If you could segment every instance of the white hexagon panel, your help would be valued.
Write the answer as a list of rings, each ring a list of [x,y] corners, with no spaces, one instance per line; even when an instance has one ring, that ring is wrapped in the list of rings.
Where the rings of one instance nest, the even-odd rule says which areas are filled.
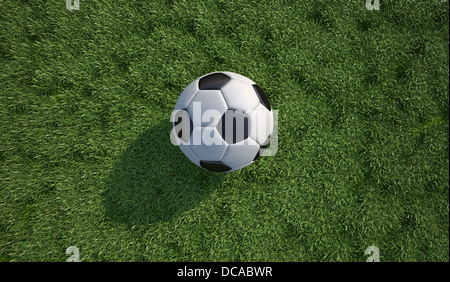
[[[195,96],[191,101],[187,109],[189,113],[192,118],[193,126],[196,127],[200,126],[203,127],[210,126],[214,126],[218,123],[221,116],[225,113],[228,108],[227,104],[224,99],[220,90],[199,90]]]

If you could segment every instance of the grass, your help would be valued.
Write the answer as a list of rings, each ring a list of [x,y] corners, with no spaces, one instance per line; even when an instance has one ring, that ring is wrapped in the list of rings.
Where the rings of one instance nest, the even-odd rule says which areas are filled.
[[[378,11],[366,11],[365,1],[116,1],[83,0],[78,11],[68,12],[63,1],[24,0],[0,2],[0,190],[0,261],[66,261],[66,247],[78,246],[81,261],[366,261],[365,249],[373,245],[379,248],[381,261],[449,261],[449,10],[448,1],[382,1]],[[170,116],[179,94],[194,78],[218,70],[235,71],[254,80],[265,90],[273,108],[279,111],[279,142],[277,156],[260,158],[256,163],[238,172],[221,174],[200,170],[169,142]]]

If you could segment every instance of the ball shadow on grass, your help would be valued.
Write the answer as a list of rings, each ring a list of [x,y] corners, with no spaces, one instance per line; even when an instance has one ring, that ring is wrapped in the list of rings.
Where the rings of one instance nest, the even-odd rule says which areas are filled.
[[[171,144],[169,135],[172,125],[167,122],[163,122],[142,133],[137,139],[124,153],[114,166],[106,182],[104,197],[107,218],[111,220],[129,225],[142,225],[169,220],[194,207],[211,192],[219,186],[224,175],[220,173],[211,172],[198,167],[187,159],[178,147]]]

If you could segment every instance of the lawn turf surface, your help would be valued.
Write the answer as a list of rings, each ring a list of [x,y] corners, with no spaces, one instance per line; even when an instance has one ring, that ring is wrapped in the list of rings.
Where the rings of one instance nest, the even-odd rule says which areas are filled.
[[[365,1],[116,1],[82,0],[79,10],[67,11],[64,1],[2,0],[0,8],[0,261],[66,261],[66,247],[77,246],[84,261],[366,261],[365,251],[370,245],[379,247],[381,261],[449,261],[449,1],[381,1],[380,10],[366,10]],[[266,92],[273,108],[279,111],[278,152],[274,157],[262,157],[253,164],[237,172],[222,174],[202,170],[190,162],[170,141],[170,115],[180,93],[191,81],[204,74],[222,70],[236,72],[251,78]]]

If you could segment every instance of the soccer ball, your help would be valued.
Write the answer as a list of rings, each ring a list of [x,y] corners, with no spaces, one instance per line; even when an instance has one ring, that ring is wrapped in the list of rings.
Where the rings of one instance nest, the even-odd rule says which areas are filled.
[[[254,162],[268,145],[273,129],[273,113],[268,98],[257,84],[248,78],[239,74],[230,72],[215,72],[199,77],[186,87],[179,97],[175,106],[175,110],[172,115],[173,127],[172,135],[185,156],[198,166],[205,169],[218,172],[229,172],[241,169]]]

